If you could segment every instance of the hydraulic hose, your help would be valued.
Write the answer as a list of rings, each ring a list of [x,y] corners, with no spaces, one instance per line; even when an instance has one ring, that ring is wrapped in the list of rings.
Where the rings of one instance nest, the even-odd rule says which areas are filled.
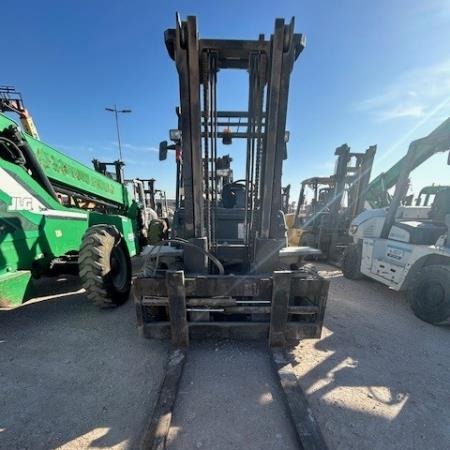
[[[48,178],[42,169],[31,147],[26,140],[22,137],[20,132],[17,127],[10,126],[8,130],[11,135],[8,140],[13,141],[15,145],[20,152],[24,155],[29,169],[31,169],[33,176],[37,182],[41,184],[44,189],[58,202],[58,199],[55,191],[53,187]]]
[[[5,150],[7,151],[12,161],[21,166],[25,166],[26,160],[21,150],[17,145],[16,143],[9,139],[2,136],[0,136],[0,142],[5,142],[3,143],[9,144],[8,145],[4,145]],[[17,154],[14,154],[8,146],[9,145],[13,147],[15,150]]]
[[[180,238],[174,238],[169,240],[164,240],[154,246],[154,247],[146,257],[149,258],[153,253],[154,248],[158,247],[158,252],[157,250],[156,257],[157,263],[155,267],[155,271],[159,261],[159,256],[161,248],[163,245],[171,243],[175,243],[198,250],[200,252],[209,258],[219,271],[219,275],[224,275],[225,271],[223,266],[221,262],[213,255],[210,252],[206,251],[184,239]]]
[[[196,245],[189,242],[184,239],[178,238],[173,238],[173,239],[163,242],[175,242],[188,247],[195,249],[199,251],[209,258],[218,269],[220,275],[224,275],[225,272],[222,263],[213,255],[209,252],[205,250],[204,250]]]

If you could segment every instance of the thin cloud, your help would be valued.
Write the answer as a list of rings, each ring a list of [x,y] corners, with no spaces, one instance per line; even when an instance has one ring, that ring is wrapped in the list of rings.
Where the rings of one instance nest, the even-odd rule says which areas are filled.
[[[142,164],[142,162],[137,161],[134,159],[125,157],[124,160],[125,164],[133,165]]]
[[[378,121],[384,121],[402,118],[419,118],[426,117],[433,108],[438,103],[444,98],[448,97],[450,90],[450,60],[445,61],[425,68],[416,69],[403,74],[382,92],[378,94],[366,99],[354,106],[356,110],[371,113]]]
[[[423,20],[424,15],[430,15],[434,20],[438,19],[443,20],[447,20],[450,16],[450,2],[447,0],[426,0],[428,1],[419,2],[414,6],[414,10],[413,12]]]
[[[416,105],[406,104],[404,105],[400,105],[390,110],[386,110],[383,115],[384,120],[388,120],[393,119],[405,117],[423,117],[425,114],[424,105]]]
[[[60,144],[56,144],[51,146],[57,149],[64,151],[80,153],[84,154],[85,153],[93,153],[95,152],[95,148],[91,146],[81,145],[70,145]]]
[[[321,162],[315,165],[316,169],[321,170],[327,171],[331,171],[334,169],[335,165],[335,160],[326,160],[328,161]]]
[[[127,143],[122,143],[121,146],[124,149],[140,152],[159,152],[159,150],[157,147],[149,145],[139,145]],[[116,149],[118,145],[117,140],[116,142],[112,142],[112,144]]]

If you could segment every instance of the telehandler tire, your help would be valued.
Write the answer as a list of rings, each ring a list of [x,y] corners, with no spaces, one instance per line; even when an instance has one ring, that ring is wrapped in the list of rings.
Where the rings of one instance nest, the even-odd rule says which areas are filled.
[[[360,244],[351,244],[345,249],[342,262],[342,270],[344,277],[353,280],[359,280],[363,278],[363,273],[362,275],[361,270],[362,249]]]
[[[431,324],[438,324],[444,322],[450,318],[450,266],[444,265],[428,265],[419,270],[407,292],[407,298],[415,315],[422,320]]]
[[[128,299],[131,287],[132,269],[128,251],[122,240],[122,236],[114,226],[97,225],[89,228],[83,237],[78,260],[81,283],[85,290],[88,298],[101,308],[109,308],[121,305]]]

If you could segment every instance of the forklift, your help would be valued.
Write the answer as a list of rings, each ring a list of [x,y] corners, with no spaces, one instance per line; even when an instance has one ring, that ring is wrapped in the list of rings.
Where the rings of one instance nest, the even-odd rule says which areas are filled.
[[[301,245],[314,246],[315,242],[313,230],[318,228],[323,214],[327,213],[326,208],[333,194],[334,188],[334,176],[322,177],[315,176],[302,181],[299,196],[296,207],[295,212],[286,215],[286,220],[288,228],[288,241],[290,245]],[[309,203],[307,203],[307,194],[312,194]],[[308,227],[304,225],[308,222]]]
[[[438,152],[449,152],[448,165],[450,165],[450,118],[449,118],[427,136],[412,142],[400,166],[396,165],[397,181],[389,207],[370,209],[359,214],[351,223],[349,233],[353,242],[345,251],[343,263],[343,273],[346,278],[352,279],[371,278],[397,291],[405,291],[413,312],[421,319],[432,324],[439,324],[450,320],[450,187],[429,186],[419,193],[418,204],[410,207],[405,200],[410,183],[409,179],[411,171]],[[426,195],[434,197],[431,205]]]
[[[301,338],[320,338],[330,282],[322,278],[315,269],[302,263],[303,257],[318,251],[311,248],[288,247],[282,197],[282,171],[288,137],[286,122],[290,75],[296,60],[305,46],[303,36],[294,32],[294,19],[287,25],[283,19],[276,19],[274,32],[267,40],[262,34],[255,40],[199,39],[195,16],[183,21],[177,16],[176,28],[165,31],[165,43],[170,56],[175,62],[179,77],[180,105],[177,109],[178,127],[169,132],[171,144],[162,141],[160,159],[165,159],[168,150],[175,150],[177,174],[176,208],[170,233],[151,246],[145,258],[144,271],[134,280],[134,291],[138,328],[143,336],[151,338],[171,338],[173,349],[168,358],[165,374],[142,447],[162,450],[170,440],[171,422],[184,396],[178,398],[185,364],[194,364],[204,342],[190,346],[190,340],[213,338],[214,345],[224,339],[265,341],[270,344],[234,342],[232,353],[235,357],[241,349],[251,347],[250,357],[259,355],[272,361],[261,374],[264,383],[273,380],[272,370],[283,393],[280,398],[290,417],[300,448],[307,450],[328,448],[308,405],[285,348],[289,341]],[[218,77],[226,69],[245,70],[248,74],[248,109],[228,110],[220,108],[217,99]],[[237,142],[245,142],[245,176],[235,181],[230,156],[221,154],[221,148]],[[252,385],[255,381],[244,371],[239,379],[221,374],[221,388],[235,395],[236,383]],[[209,419],[218,424],[233,412],[219,406]],[[212,359],[208,372],[217,370]],[[201,376],[202,367],[195,368]]]
[[[306,247],[288,247],[282,200],[282,170],[289,134],[286,130],[286,122],[290,75],[294,65],[305,45],[304,37],[294,32],[294,19],[287,25],[282,18],[276,20],[274,33],[267,40],[262,34],[255,40],[199,39],[195,16],[190,16],[183,22],[178,16],[176,28],[165,31],[165,44],[170,57],[174,60],[179,75],[180,105],[177,109],[178,128],[170,131],[171,146],[165,141],[160,144],[160,159],[164,159],[168,150],[175,150],[177,165],[176,208],[169,236],[165,236],[147,252],[144,271],[134,282],[138,327],[143,336],[154,338],[171,338],[175,348],[186,348],[191,337],[269,338],[270,347],[282,347],[291,339],[320,337],[323,323],[329,284],[315,269],[303,264],[304,257],[319,251]],[[217,90],[219,74],[227,69],[244,70],[248,73],[248,108],[244,110],[224,110],[219,108]],[[243,140],[246,148],[245,178],[237,181],[224,177],[223,156],[219,155],[219,145],[230,145],[237,140]]]
[[[348,231],[351,220],[364,210],[365,200],[376,150],[376,145],[371,146],[364,152],[351,152],[349,145],[345,144],[336,149],[335,154],[337,156],[335,173],[328,177],[314,177],[304,180],[301,184],[301,188],[295,214],[287,216],[289,241],[290,245],[309,246],[320,249],[322,258],[339,264],[344,250],[351,241],[348,235]],[[306,196],[304,191],[308,188],[312,189],[313,195],[310,204],[306,206]]]

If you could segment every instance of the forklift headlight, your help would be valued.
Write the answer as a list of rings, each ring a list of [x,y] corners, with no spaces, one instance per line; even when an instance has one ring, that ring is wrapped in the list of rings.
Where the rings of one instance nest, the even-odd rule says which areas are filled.
[[[169,134],[170,140],[175,142],[181,140],[182,134],[181,130],[177,129],[171,129],[169,132]]]
[[[358,225],[354,225],[356,224],[350,226],[350,234],[355,234],[358,230]]]

